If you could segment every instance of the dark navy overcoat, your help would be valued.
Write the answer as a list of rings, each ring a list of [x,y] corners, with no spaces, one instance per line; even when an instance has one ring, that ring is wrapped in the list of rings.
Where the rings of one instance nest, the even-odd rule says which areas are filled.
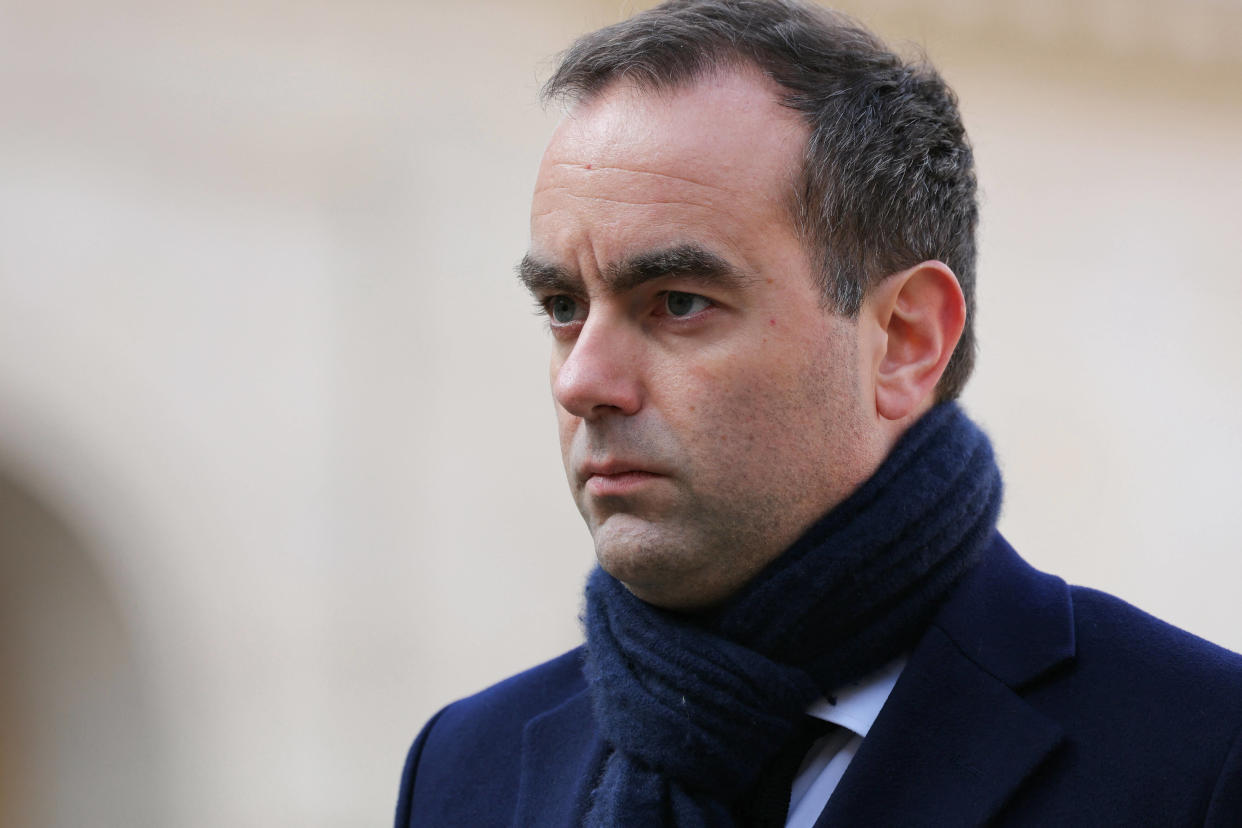
[[[1030,567],[997,535],[982,562],[957,587],[913,652],[892,693],[816,826],[1056,826],[1208,826],[1242,828],[1242,657],[1194,637],[1101,592],[1075,587]],[[426,725],[411,748],[400,785],[397,827],[579,826],[604,754],[581,669],[581,652],[577,649],[445,708]]]

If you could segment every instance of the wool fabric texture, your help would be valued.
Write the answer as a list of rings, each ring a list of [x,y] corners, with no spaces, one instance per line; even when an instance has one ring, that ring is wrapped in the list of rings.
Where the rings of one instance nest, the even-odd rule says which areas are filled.
[[[754,783],[762,769],[793,733],[799,718],[811,702],[876,669],[913,647],[955,582],[977,561],[994,530],[1003,487],[988,439],[954,402],[937,405],[906,432],[873,476],[818,522],[724,605],[709,613],[679,614],[642,602],[598,566],[588,578],[584,619],[587,638],[586,671],[595,715],[608,748],[586,821],[588,826],[673,826],[680,828],[736,826],[735,805]]]

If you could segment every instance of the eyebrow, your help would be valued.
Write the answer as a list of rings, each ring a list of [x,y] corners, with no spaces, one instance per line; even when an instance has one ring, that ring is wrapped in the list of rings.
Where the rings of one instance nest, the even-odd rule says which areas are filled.
[[[582,293],[583,281],[565,268],[540,260],[528,253],[522,259],[517,267],[517,275],[529,292],[533,295],[564,293]]]
[[[721,257],[695,244],[682,244],[637,254],[619,263],[608,266],[601,277],[608,291],[615,294],[624,293],[648,282],[671,276],[686,276],[727,286],[738,286],[748,280],[741,272]],[[518,277],[532,294],[563,293],[582,293],[584,289],[583,281],[579,275],[567,269],[526,254],[517,267]]]

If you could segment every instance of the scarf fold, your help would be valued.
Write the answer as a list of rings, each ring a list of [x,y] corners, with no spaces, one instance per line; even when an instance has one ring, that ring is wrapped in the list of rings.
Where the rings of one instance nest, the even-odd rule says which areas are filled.
[[[994,529],[1001,502],[1001,480],[988,439],[953,402],[935,407],[906,432],[873,476],[830,512],[718,610],[697,616],[674,613],[644,603],[598,566],[588,579],[584,619],[587,637],[586,669],[595,715],[609,749],[586,822],[590,826],[673,826],[677,828],[735,826],[733,807],[793,732],[799,717],[814,700],[872,672],[913,646],[956,581],[977,562]]]

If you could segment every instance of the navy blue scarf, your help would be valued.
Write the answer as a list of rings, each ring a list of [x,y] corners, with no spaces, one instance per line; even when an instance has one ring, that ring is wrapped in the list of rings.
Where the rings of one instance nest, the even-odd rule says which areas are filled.
[[[1001,480],[987,437],[952,403],[938,405],[906,432],[877,472],[719,609],[703,615],[678,614],[641,602],[615,579],[596,567],[586,589],[587,673],[596,717],[609,748],[587,819],[588,826],[733,826],[735,802],[752,786],[766,762],[777,753],[810,703],[873,671],[914,646],[952,585],[977,561],[994,530],[1001,499]]]

